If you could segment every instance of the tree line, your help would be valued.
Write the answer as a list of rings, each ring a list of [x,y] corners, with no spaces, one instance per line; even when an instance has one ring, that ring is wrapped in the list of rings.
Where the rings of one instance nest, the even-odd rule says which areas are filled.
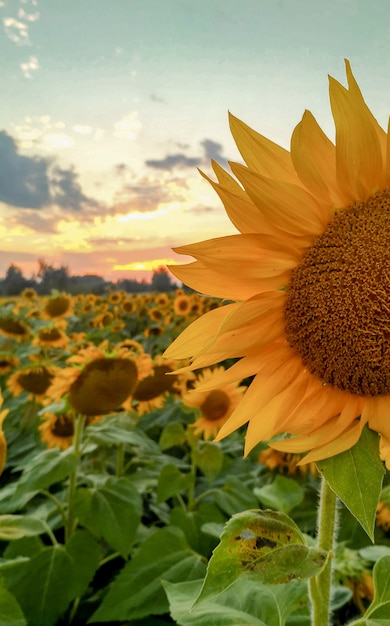
[[[13,263],[8,267],[4,278],[0,280],[0,296],[11,296],[20,295],[25,289],[30,288],[34,289],[38,295],[48,295],[54,290],[69,293],[73,295],[89,293],[100,295],[113,290],[122,290],[129,293],[162,292],[174,291],[179,286],[171,278],[167,269],[163,266],[154,271],[150,282],[131,279],[122,279],[114,282],[106,280],[100,276],[95,274],[77,275],[71,275],[68,267],[64,265],[56,267],[42,259],[38,259],[38,272],[30,278],[25,277],[20,267]]]

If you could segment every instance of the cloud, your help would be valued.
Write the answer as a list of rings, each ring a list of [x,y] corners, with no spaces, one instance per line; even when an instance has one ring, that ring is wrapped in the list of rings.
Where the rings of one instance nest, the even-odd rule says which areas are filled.
[[[12,207],[28,209],[43,209],[54,205],[62,209],[67,209],[73,212],[79,212],[87,207],[97,207],[101,208],[98,202],[84,194],[78,181],[78,174],[71,168],[62,168],[56,165],[53,160],[35,156],[26,156],[19,153],[18,147],[14,139],[4,131],[0,131],[0,201]]]
[[[39,66],[39,62],[36,56],[32,55],[31,55],[28,60],[27,62],[24,62],[20,64],[21,69],[23,73],[26,78],[32,78],[32,73],[38,70]]]
[[[126,139],[133,140],[137,137],[139,133],[142,128],[142,124],[138,118],[138,111],[132,111],[126,115],[116,122],[115,122],[113,126],[114,130],[114,137],[120,139]]]
[[[162,159],[155,159],[146,160],[145,163],[148,166],[157,169],[168,170],[170,171],[177,168],[186,168],[190,167],[193,168],[201,165],[202,159],[192,157],[188,157],[182,153],[177,153],[172,155],[168,155]]]
[[[47,160],[39,157],[27,157],[19,154],[16,143],[13,138],[4,131],[0,131],[0,201],[15,207],[19,207],[40,208],[46,206],[50,203],[50,182],[48,174],[48,170],[49,164]]]
[[[52,199],[55,204],[62,208],[69,209],[78,212],[86,205],[93,206],[99,206],[98,202],[90,198],[83,193],[80,185],[78,182],[78,174],[72,169],[64,169],[57,167],[54,170],[51,182],[53,192]]]
[[[137,180],[135,183],[128,183],[122,187],[116,198],[116,203],[114,209],[114,213],[129,213],[133,211],[144,212],[153,212],[157,210],[161,204],[185,201],[182,191],[187,185],[186,181],[176,178],[172,178],[169,180],[151,180],[148,176]]]
[[[191,168],[200,167],[204,165],[209,165],[211,158],[224,166],[227,162],[226,158],[222,154],[223,147],[221,144],[206,138],[200,144],[203,152],[203,156],[193,157],[187,156],[184,152],[180,152],[173,154],[169,154],[161,159],[150,159],[145,161],[146,166],[156,169],[170,171],[177,169]],[[184,149],[189,146],[183,145],[178,145]]]
[[[14,43],[20,46],[27,45],[31,45],[28,32],[28,25],[23,21],[16,19],[12,17],[3,17],[3,23],[4,31],[7,37]]]

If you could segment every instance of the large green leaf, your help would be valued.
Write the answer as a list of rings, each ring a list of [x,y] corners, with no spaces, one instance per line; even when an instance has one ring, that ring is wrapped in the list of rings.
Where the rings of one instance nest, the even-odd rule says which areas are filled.
[[[296,579],[308,578],[319,573],[327,562],[328,554],[321,550],[307,546],[298,527],[287,515],[273,511],[252,510],[243,512],[232,517],[227,523],[221,537],[221,541],[214,551],[208,566],[206,578],[197,602],[202,602],[207,598],[225,591],[241,576],[266,584],[281,584]]]
[[[254,489],[254,493],[259,499],[262,505],[288,514],[291,510],[302,502],[304,498],[304,490],[295,480],[278,474],[272,484],[264,485],[263,487]]]
[[[168,611],[168,602],[161,583],[162,579],[174,582],[198,579],[204,576],[206,568],[204,560],[189,547],[181,530],[173,527],[166,527],[156,531],[142,543],[138,551],[131,560],[124,568],[112,584],[100,607],[90,618],[90,622],[108,622],[132,620],[146,616],[163,614]]]
[[[32,459],[25,468],[19,480],[15,495],[17,497],[21,494],[49,488],[52,485],[63,480],[69,476],[76,467],[78,460],[71,450],[61,451],[57,449],[49,449],[41,452]]]
[[[365,427],[359,440],[351,449],[328,459],[322,460],[317,462],[318,469],[323,475],[333,490],[361,525],[371,540],[374,542],[374,530],[377,506],[379,501],[385,472],[384,466],[379,456],[379,437],[376,433]]]
[[[9,589],[14,595],[19,603],[27,620],[28,626],[54,626],[59,618],[64,612],[71,601],[75,596],[73,581],[75,573],[73,561],[63,546],[58,544],[55,546],[47,547],[30,560],[27,567],[23,571],[22,575],[8,581]]]
[[[194,483],[194,475],[191,473],[183,473],[173,464],[167,464],[162,469],[159,476],[157,490],[157,502],[164,502],[173,496],[180,494],[184,491],[188,490]]]
[[[16,540],[28,536],[40,535],[47,532],[47,525],[41,520],[37,518],[27,516],[7,514],[5,515],[0,515],[0,539],[4,541]]]
[[[78,488],[74,503],[74,511],[81,524],[97,537],[103,537],[109,544],[113,548],[125,556],[130,553],[141,517],[142,511],[142,499],[135,487],[125,478],[110,477],[103,486],[91,488]]]
[[[192,604],[199,593],[202,581],[196,581],[175,584],[164,581],[164,587],[169,600],[171,614],[176,623],[182,626],[252,626],[284,626],[289,615],[308,603],[307,584],[302,581],[296,581],[286,584],[274,586],[267,586],[256,582],[238,578],[228,591],[203,601],[199,604]]]
[[[27,626],[27,623],[22,611],[14,596],[5,588],[2,586],[0,586],[0,626]]]
[[[195,465],[199,468],[209,481],[213,480],[219,473],[223,465],[224,455],[219,445],[208,441],[198,444],[198,447],[193,449],[192,454]]]
[[[239,478],[232,476],[227,479],[222,488],[215,491],[214,498],[216,503],[227,515],[231,516],[244,510],[249,509],[254,509],[258,507],[258,501],[251,489],[244,484]]]
[[[74,587],[74,594],[78,597],[82,595],[86,590],[95,573],[98,568],[101,554],[101,547],[96,539],[86,530],[78,529],[71,537],[66,546],[66,550],[73,560],[74,566],[74,577],[72,583]]]

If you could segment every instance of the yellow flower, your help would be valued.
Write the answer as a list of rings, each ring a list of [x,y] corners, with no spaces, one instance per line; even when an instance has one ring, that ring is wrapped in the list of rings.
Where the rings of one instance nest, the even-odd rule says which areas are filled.
[[[390,531],[390,506],[384,502],[379,502],[377,507],[376,516],[376,525],[384,529],[385,533]]]
[[[148,376],[139,381],[133,393],[133,399],[137,404],[136,408],[139,415],[141,416],[147,412],[160,408],[164,405],[167,397],[170,392],[179,391],[179,387],[181,380],[181,375],[172,374],[177,362],[169,363],[163,360],[161,356],[155,356],[153,363],[153,372]]]
[[[51,326],[42,328],[38,331],[37,336],[33,339],[32,344],[44,347],[64,348],[68,345],[69,341],[68,337],[61,329],[54,326]]]
[[[54,319],[63,318],[71,314],[73,307],[73,301],[72,296],[65,293],[61,293],[49,297],[46,302],[43,311],[43,317],[47,319]]]
[[[176,248],[177,252],[196,257],[194,263],[169,268],[177,277],[197,291],[233,301],[209,312],[189,326],[167,350],[167,358],[192,358],[191,369],[205,367],[231,357],[238,360],[218,377],[218,384],[254,377],[242,401],[218,434],[219,439],[247,423],[245,454],[261,441],[268,441],[284,433],[293,436],[270,444],[275,449],[293,453],[309,452],[302,461],[309,462],[330,457],[350,448],[357,442],[365,424],[380,434],[380,455],[390,469],[390,275],[389,271],[390,209],[390,136],[379,125],[366,105],[349,64],[346,60],[347,89],[330,76],[330,101],[336,130],[335,144],[325,135],[310,112],[306,111],[292,134],[290,153],[262,136],[234,117],[230,118],[232,133],[246,165],[232,163],[231,168],[238,181],[216,164],[212,164],[219,182],[209,181],[224,203],[226,211],[239,234]]]
[[[152,370],[152,363],[150,355],[135,353],[131,350],[123,347],[108,353],[99,347],[91,346],[84,349],[79,350],[77,354],[70,357],[66,360],[72,366],[59,369],[51,385],[47,391],[47,402],[53,400],[58,401],[67,393],[68,401],[72,408],[79,413],[89,416],[103,415],[118,410],[122,407],[129,409],[131,405],[131,397],[139,380],[148,375]]]
[[[219,375],[224,372],[224,367],[218,367],[213,370],[206,368],[199,374],[197,380],[191,381],[192,389],[182,395],[183,404],[190,407],[199,408],[202,416],[192,425],[195,434],[203,434],[204,439],[209,439],[215,437],[222,426],[229,418],[240,401],[246,388],[245,386],[239,386],[237,382],[220,385],[215,385],[215,381],[218,380]],[[204,390],[205,386],[214,388],[208,390]]]
[[[13,368],[18,367],[20,362],[17,356],[9,352],[0,352],[0,375],[8,374]]]
[[[9,315],[5,316],[0,316],[0,333],[8,337],[21,341],[25,340],[29,337],[30,331],[29,327],[23,320],[19,319],[16,316]]]
[[[19,368],[7,378],[7,386],[14,397],[18,396],[24,391],[28,392],[29,398],[38,401],[42,401],[55,376],[56,372],[60,370],[55,367],[38,362]]]
[[[42,442],[46,443],[49,448],[56,447],[66,450],[72,445],[74,434],[74,417],[71,411],[67,411],[57,414],[48,411],[42,414],[42,421],[38,428]],[[97,417],[87,418],[86,422],[87,424],[101,419],[101,416],[95,416]]]

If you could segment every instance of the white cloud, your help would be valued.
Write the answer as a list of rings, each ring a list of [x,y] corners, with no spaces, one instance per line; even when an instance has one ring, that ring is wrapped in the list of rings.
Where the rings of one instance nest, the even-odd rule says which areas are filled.
[[[26,23],[22,21],[16,19],[12,17],[4,17],[3,22],[4,30],[7,37],[14,43],[18,45],[31,45],[28,32],[28,27]]]
[[[118,121],[114,123],[114,137],[120,139],[124,139],[133,140],[137,137],[139,133],[142,128],[142,124],[138,118],[138,111],[134,110],[129,113],[122,118]]]
[[[64,133],[46,133],[42,138],[43,142],[52,148],[68,148],[73,147],[74,143],[75,143],[72,137]]]
[[[32,73],[38,70],[39,66],[39,62],[37,57],[32,55],[31,55],[28,60],[28,61],[20,64],[21,69],[23,73],[26,78],[32,78]]]
[[[72,129],[75,133],[83,135],[88,135],[92,133],[93,132],[93,128],[92,127],[88,125],[77,124],[73,126]]]

